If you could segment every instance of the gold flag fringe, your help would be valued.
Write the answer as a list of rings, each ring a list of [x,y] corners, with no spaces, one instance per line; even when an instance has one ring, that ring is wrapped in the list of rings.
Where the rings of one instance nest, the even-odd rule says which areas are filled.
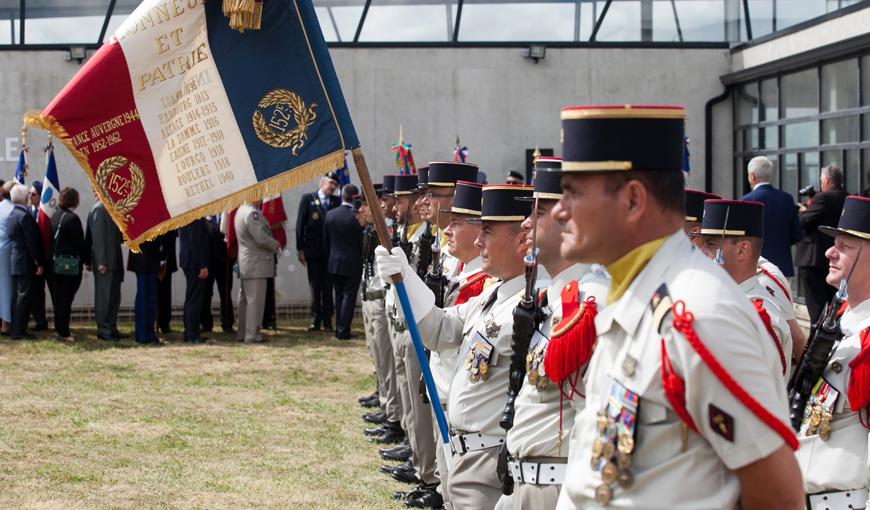
[[[342,148],[306,164],[283,172],[266,180],[222,198],[175,216],[151,228],[134,239],[130,239],[127,232],[125,216],[113,208],[111,200],[102,194],[101,188],[97,183],[86,156],[74,148],[66,131],[52,116],[43,116],[40,111],[28,111],[24,116],[24,121],[28,126],[46,129],[63,143],[83,170],[107,211],[119,228],[128,247],[132,251],[138,254],[140,245],[164,233],[184,226],[199,218],[232,210],[246,203],[252,203],[265,197],[278,194],[288,189],[307,182],[320,175],[340,169],[344,164],[345,153]]]
[[[231,28],[243,33],[247,29],[259,30],[261,26],[261,22],[263,6],[263,0],[223,0],[223,14],[229,18],[229,23]]]

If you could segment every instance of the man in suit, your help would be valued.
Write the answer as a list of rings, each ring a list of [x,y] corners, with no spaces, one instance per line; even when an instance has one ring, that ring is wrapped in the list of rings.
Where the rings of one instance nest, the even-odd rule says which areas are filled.
[[[172,315],[172,274],[178,270],[176,250],[176,240],[178,236],[178,230],[172,230],[161,235],[156,238],[158,244],[160,261],[160,267],[158,273],[157,296],[157,324],[161,333],[167,334],[171,332],[170,324]]]
[[[353,204],[354,196],[358,194],[356,186],[349,184],[343,187],[341,194],[342,204],[327,213],[325,225],[328,256],[328,270],[335,289],[336,321],[335,338],[342,340],[353,338],[350,332],[362,271],[362,236],[363,228],[358,220]]]
[[[316,192],[304,194],[300,200],[296,224],[296,240],[299,262],[306,267],[311,293],[312,307],[311,305],[312,321],[308,331],[320,330],[321,323],[326,331],[330,331],[333,308],[332,287],[327,269],[327,247],[324,241],[324,223],[327,212],[339,206],[339,199],[333,195],[338,185],[338,176],[332,172],[321,178],[319,188]]]
[[[137,343],[149,345],[162,345],[155,333],[155,327],[157,303],[157,285],[160,266],[160,254],[159,241],[152,240],[139,245],[140,253],[130,252],[128,258],[128,269],[136,274],[137,285],[134,310],[135,326],[135,339]]]
[[[262,200],[250,204],[246,204],[238,209],[234,219],[234,227],[238,245],[238,261],[239,275],[241,282],[239,296],[239,322],[237,340],[247,342],[264,342],[260,332],[265,303],[266,280],[275,276],[274,256],[280,248],[278,241],[273,238],[270,226],[260,211]]]
[[[794,269],[792,261],[791,246],[804,238],[803,230],[798,219],[796,202],[790,194],[774,188],[770,183],[773,173],[773,163],[767,158],[763,156],[758,156],[749,161],[748,168],[748,180],[753,189],[740,200],[764,203],[764,235],[762,253],[763,257],[774,264],[788,277],[794,276]]]
[[[120,301],[120,292],[124,271],[121,249],[122,236],[120,231],[101,202],[97,200],[90,210],[87,221],[86,242],[91,246],[91,259],[95,292],[95,315],[98,338],[102,340],[117,340],[127,337],[118,331],[117,324],[118,309]]]
[[[182,228],[180,232],[180,262],[185,275],[186,285],[184,308],[184,341],[188,343],[204,343],[206,339],[201,337],[200,330],[201,316],[205,292],[206,280],[209,275],[209,231],[205,218],[200,218]]]
[[[34,291],[34,276],[40,276],[44,273],[45,261],[41,240],[41,235],[35,221],[27,209],[28,197],[28,188],[22,185],[15,185],[11,191],[11,197],[14,207],[7,220],[7,234],[11,243],[11,255],[10,268],[13,279],[13,292],[14,302],[12,312],[12,339],[34,338],[26,331],[31,309]]]
[[[33,283],[31,309],[31,315],[35,322],[34,331],[43,331],[48,329],[45,300],[46,294],[45,290],[47,285],[51,295],[53,296],[53,280],[51,277],[51,267],[46,265],[44,274],[33,276]],[[38,213],[43,185],[42,181],[33,181],[29,190],[27,210],[34,220],[38,221]],[[43,253],[47,254],[51,246],[47,247],[41,242],[43,246]]]
[[[209,234],[209,269],[208,276],[205,282],[205,290],[200,321],[203,331],[208,332],[213,330],[213,319],[211,307],[214,285],[217,284],[220,303],[220,317],[222,330],[226,333],[233,333],[233,307],[231,296],[232,274],[228,279],[227,274],[228,257],[225,235],[220,228],[220,216],[210,216],[205,219]]]
[[[835,225],[839,220],[847,194],[842,187],[842,170],[834,164],[821,168],[820,175],[820,192],[814,195],[807,204],[801,206],[799,218],[806,235],[797,246],[796,257],[800,280],[803,286],[808,312],[812,323],[816,322],[821,316],[827,303],[833,298],[836,289],[825,282],[828,271],[828,261],[824,253],[833,246],[833,238],[818,231],[820,225]]]

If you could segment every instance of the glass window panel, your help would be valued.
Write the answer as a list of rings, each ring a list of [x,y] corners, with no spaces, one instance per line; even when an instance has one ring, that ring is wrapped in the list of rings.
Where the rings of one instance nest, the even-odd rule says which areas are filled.
[[[579,23],[579,41],[587,41],[590,39],[596,20],[596,15],[600,12],[593,3],[585,2],[580,4]]]
[[[341,42],[352,42],[359,24],[363,9],[364,0],[351,0],[343,2],[342,1],[315,1],[315,8],[322,6],[327,8],[327,13],[331,15],[330,24],[333,24],[333,32],[337,32],[337,40]],[[326,20],[320,21],[322,27]]]
[[[339,42],[338,38],[337,27],[333,19],[329,7],[315,7],[315,11],[318,18],[319,25],[326,41],[329,42]]]
[[[829,151],[823,151],[821,154],[822,159],[821,164],[823,166],[834,164],[838,166],[842,169],[844,167],[843,162],[843,151],[839,150],[831,150]]]
[[[770,79],[760,82],[761,92],[762,113],[763,117],[762,120],[767,121],[777,120],[779,115],[778,96],[778,87],[776,79]]]
[[[641,38],[641,1],[627,1],[614,1],[607,12],[596,38],[599,41],[639,41]]]
[[[782,104],[784,109],[783,118],[790,118],[814,115],[819,113],[818,96],[818,81],[816,69],[810,69],[801,72],[784,75],[781,79]]]
[[[776,11],[776,29],[781,30],[787,27],[810,19],[821,15],[827,13],[827,8],[825,0],[777,0]]]
[[[736,91],[737,111],[737,124],[740,126],[759,122],[759,103],[757,83],[750,83],[739,86]]]
[[[862,141],[870,141],[870,114],[863,114],[863,128]]]
[[[821,70],[822,111],[834,111],[858,107],[859,75],[858,60],[855,58],[824,65]]]
[[[802,164],[800,174],[800,187],[804,187],[808,185],[813,185],[817,192],[819,189],[819,170],[820,172],[819,156],[819,152],[808,152],[801,154]]]
[[[737,129],[734,133],[734,138],[736,146],[735,147],[735,153],[742,153],[744,150],[744,145],[743,141],[744,137],[743,130]]]
[[[757,38],[773,32],[774,4],[774,0],[749,0],[749,7],[752,31],[753,38]],[[742,9],[742,5],[739,7]]]
[[[574,37],[575,3],[517,3],[501,4],[464,2],[459,37],[459,41],[572,41]]]
[[[27,18],[25,24],[25,43],[30,44],[93,43],[97,40],[105,18],[105,10],[103,15],[97,16],[63,17],[37,18]]]
[[[658,41],[665,41],[680,42],[678,27],[682,34],[682,41],[725,41],[725,24],[724,19],[725,5],[724,0],[656,0],[653,6],[653,40]]]
[[[798,148],[819,146],[819,142],[818,121],[810,121],[793,124],[788,124],[783,127],[783,147],[788,148]]]
[[[782,169],[782,175],[780,189],[791,194],[795,197],[797,197],[798,185],[798,154],[794,153],[784,154],[782,160],[783,164]]]
[[[759,147],[759,132],[758,128],[754,127],[743,130],[743,139],[744,151],[747,152],[757,150]]]
[[[854,142],[858,141],[859,135],[859,116],[845,117],[830,119],[826,119],[822,121],[822,144],[828,144]]]
[[[760,145],[766,149],[774,149],[779,148],[779,138],[778,134],[779,128],[776,126],[770,126],[762,129],[761,134],[763,139]]]
[[[104,41],[108,41],[114,34],[124,21],[138,6],[140,2],[133,0],[117,0],[115,5],[104,37]],[[94,38],[96,39],[100,33],[98,31]]]
[[[861,89],[862,105],[870,105],[870,56],[861,57]]]
[[[414,41],[435,42],[452,40],[452,32],[455,21],[455,3],[448,2],[405,5],[397,4],[392,0],[388,0],[390,4],[385,4],[384,0],[374,0],[369,9],[359,40],[367,42],[376,41],[394,42],[399,41]]]
[[[845,188],[848,193],[851,194],[859,195],[861,191],[860,182],[860,150],[854,149],[846,151],[846,162],[844,172],[845,183]]]
[[[18,43],[19,33],[19,21],[20,17],[19,10],[19,2],[8,0],[10,1],[0,2],[0,44],[14,44]]]

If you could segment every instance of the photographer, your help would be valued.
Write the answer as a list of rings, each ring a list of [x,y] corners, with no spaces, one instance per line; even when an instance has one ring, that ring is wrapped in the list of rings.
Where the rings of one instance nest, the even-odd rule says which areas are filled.
[[[825,306],[833,297],[835,289],[827,284],[825,280],[828,270],[828,263],[824,253],[833,245],[833,238],[821,234],[817,228],[821,225],[834,225],[839,219],[847,193],[842,188],[842,170],[837,165],[827,165],[820,170],[820,192],[811,196],[806,205],[801,205],[799,211],[799,219],[806,233],[804,238],[798,243],[795,260],[803,287],[808,311],[812,323],[816,322],[822,314]]]

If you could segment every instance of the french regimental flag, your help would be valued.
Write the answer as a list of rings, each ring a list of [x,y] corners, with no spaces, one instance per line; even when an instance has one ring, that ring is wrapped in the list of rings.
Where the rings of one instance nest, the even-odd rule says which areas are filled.
[[[259,29],[251,23],[244,32],[232,29],[219,0],[145,0],[93,56],[43,111],[27,113],[26,121],[52,131],[73,154],[133,249],[145,241],[203,216],[230,210],[244,203],[277,193],[343,166],[345,152],[359,145],[311,0],[267,0],[253,3],[262,19]]]

